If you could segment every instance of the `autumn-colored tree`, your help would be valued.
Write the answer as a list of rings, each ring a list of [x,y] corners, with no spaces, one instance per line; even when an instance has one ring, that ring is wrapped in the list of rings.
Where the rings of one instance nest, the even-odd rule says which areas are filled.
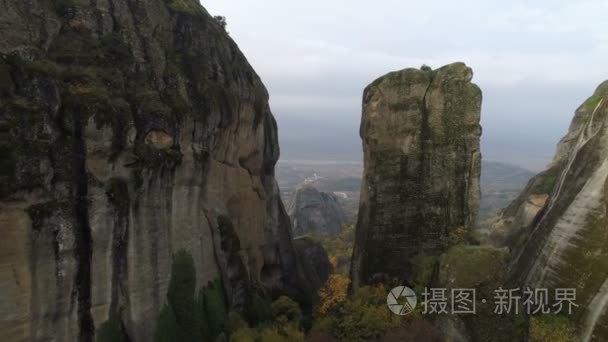
[[[317,311],[319,315],[323,316],[336,309],[346,301],[348,289],[350,282],[349,278],[338,274],[331,274],[324,287],[319,291],[319,303]]]
[[[450,232],[449,237],[449,242],[450,246],[454,246],[462,243],[465,242],[466,236],[466,230],[464,226],[458,226]]]
[[[397,328],[402,324],[402,320],[401,316],[395,315],[386,307],[386,298],[387,290],[381,285],[379,286],[370,286],[361,288],[352,298],[341,300],[334,304],[329,306],[327,315],[319,316],[313,326],[313,333],[316,336],[323,336],[323,333],[329,333],[339,341],[363,341],[376,340],[385,334],[389,329]]]
[[[332,266],[332,269],[336,270],[337,269],[339,265],[338,264],[338,259],[337,257],[333,255],[329,255],[329,261]]]

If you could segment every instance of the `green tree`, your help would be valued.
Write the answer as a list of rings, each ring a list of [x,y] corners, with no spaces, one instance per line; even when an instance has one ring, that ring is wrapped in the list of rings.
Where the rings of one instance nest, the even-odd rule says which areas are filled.
[[[299,324],[299,323],[302,318],[302,314],[301,310],[299,306],[295,301],[290,298],[286,296],[281,296],[271,304],[272,311],[275,322],[291,322]]]
[[[125,342],[129,340],[123,328],[120,316],[120,314],[116,313],[110,313],[109,319],[100,326],[96,333],[96,342]]]
[[[202,339],[196,312],[196,301],[195,297],[196,291],[196,275],[194,261],[190,254],[182,250],[176,253],[173,260],[172,273],[167,297],[172,308],[178,323],[184,333],[186,340],[199,341]]]
[[[180,327],[178,326],[177,319],[170,305],[165,304],[161,310],[156,331],[155,336],[155,342],[167,342],[178,341],[182,340],[182,335]]]
[[[226,316],[226,301],[224,297],[223,286],[221,280],[218,279],[208,283],[207,287],[203,290],[204,306],[204,311],[208,325],[209,336],[213,337],[217,336],[224,331]]]
[[[160,314],[155,338],[155,342],[171,342],[175,341],[186,342],[199,342],[205,340],[212,340],[225,331],[226,309],[226,303],[222,283],[219,279],[209,283],[206,287],[196,292],[196,274],[193,257],[187,252],[182,250],[176,253],[173,258],[170,281],[167,296],[167,302],[163,307]]]
[[[201,341],[202,337],[200,325],[200,315],[197,311],[197,302],[195,297],[196,277],[194,261],[191,255],[185,251],[181,250],[174,254],[171,272],[171,276],[167,296],[168,302],[161,311],[159,322],[158,333],[156,337],[158,342],[165,341]]]
[[[343,302],[337,302],[330,312],[331,314],[322,316],[317,319],[313,327],[313,332],[318,333],[328,333],[340,341],[363,341],[376,340],[382,336],[390,329],[399,327],[401,323],[401,317],[393,314],[386,308],[386,296],[387,290],[382,286],[370,287],[363,287],[352,297]]]

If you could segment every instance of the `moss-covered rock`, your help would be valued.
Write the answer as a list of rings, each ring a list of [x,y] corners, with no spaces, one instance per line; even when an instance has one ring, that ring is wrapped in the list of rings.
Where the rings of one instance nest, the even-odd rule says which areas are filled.
[[[579,338],[590,338],[594,335],[598,338],[606,337],[607,318],[597,314],[604,306],[606,295],[605,284],[608,277],[608,265],[606,261],[606,197],[605,185],[608,173],[605,161],[608,148],[605,127],[608,121],[608,82],[603,82],[596,90],[576,111],[568,132],[560,141],[553,162],[547,170],[535,176],[517,199],[502,212],[499,223],[518,233],[508,244],[513,248],[512,275],[518,286],[536,288],[575,288],[577,306],[568,318],[572,326],[576,327]],[[548,195],[541,210],[535,211],[532,219],[527,218],[530,212],[528,202],[537,194]],[[536,322],[541,330],[543,324]]]
[[[191,15],[195,15],[203,13],[203,9],[197,1],[189,0],[165,0],[166,3],[169,9],[176,12]]]
[[[454,63],[435,70],[406,69],[385,75],[370,84],[364,92],[363,114],[361,128],[365,162],[362,192],[352,267],[353,288],[370,283],[375,276],[384,274],[403,283],[414,283],[416,276],[412,262],[419,255],[438,256],[453,244],[453,232],[463,230],[465,236],[475,223],[480,199],[479,179],[481,170],[479,139],[481,134],[480,117],[482,95],[479,87],[472,83],[472,70],[463,63]]]
[[[568,318],[566,317],[554,315],[544,315],[542,316],[532,317],[530,320],[528,341],[533,342],[543,342],[547,341],[556,342],[572,342],[577,341],[572,324]]]
[[[492,283],[499,286],[501,279],[506,282],[507,278],[498,276],[506,266],[508,251],[505,249],[499,249],[488,246],[475,246],[457,245],[446,252],[440,259],[440,265],[439,278],[441,283],[454,288],[473,288],[478,286]]]
[[[4,28],[0,58],[0,201],[2,219],[15,246],[1,256],[0,264],[14,265],[15,273],[0,274],[25,284],[53,283],[54,287],[22,286],[23,296],[10,296],[8,305],[14,314],[0,331],[5,339],[35,339],[41,336],[60,341],[93,340],[100,308],[129,305],[122,322],[131,340],[153,341],[155,322],[161,309],[163,321],[181,319],[182,313],[173,307],[163,310],[172,255],[183,247],[205,260],[195,263],[199,279],[215,279],[220,269],[226,286],[225,300],[232,306],[232,298],[241,296],[241,310],[252,278],[265,293],[272,291],[300,296],[303,272],[291,239],[289,226],[274,180],[274,167],[279,155],[276,123],[268,106],[268,94],[258,76],[222,27],[194,0],[112,1],[61,0],[41,2],[0,2],[0,25]],[[226,253],[232,262],[225,277],[216,227],[203,216],[216,210],[229,212],[236,217],[229,240],[247,242]],[[196,312],[205,313],[205,284],[196,284],[194,297]],[[163,132],[172,138],[169,144],[147,144],[149,132]],[[29,212],[32,226],[20,207],[34,203]],[[53,324],[36,319],[40,317],[53,317]],[[170,323],[165,330],[175,338]],[[24,306],[22,298],[33,298]],[[32,326],[24,330],[9,327]]]
[[[517,288],[511,281],[508,274],[504,272],[507,267],[508,255],[508,249],[499,249],[488,246],[473,246],[459,245],[448,250],[440,259],[438,282],[440,288],[447,288],[449,293],[450,289],[461,288],[475,290],[475,303],[476,313],[468,315],[458,315],[454,317],[462,320],[466,329],[466,333],[473,341],[506,341],[523,340],[527,334],[527,317],[522,308],[517,314],[514,308],[508,313],[499,314],[495,312],[495,290],[501,289],[512,289]]]

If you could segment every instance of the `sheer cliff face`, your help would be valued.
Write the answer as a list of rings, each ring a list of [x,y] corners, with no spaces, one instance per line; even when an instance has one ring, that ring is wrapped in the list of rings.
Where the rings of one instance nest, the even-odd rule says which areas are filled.
[[[32,1],[0,2],[0,225],[3,235],[0,244],[0,334],[3,340],[16,341],[26,340],[91,341],[96,328],[112,314],[120,313],[124,327],[134,341],[151,341],[159,309],[165,301],[173,253],[184,248],[194,257],[199,286],[221,276],[232,306],[242,305],[242,281],[296,293],[300,267],[291,242],[289,220],[282,207],[274,177],[274,166],[279,154],[276,124],[268,106],[268,95],[260,80],[224,29],[194,0],[99,1]],[[226,239],[239,239],[240,251],[222,251]],[[234,228],[234,233],[221,228],[222,217],[229,218]]]
[[[321,192],[311,186],[303,186],[297,190],[287,206],[287,210],[291,219],[294,235],[298,236],[310,234],[320,236],[333,236],[339,234],[345,225],[346,215],[338,199],[334,194]]]
[[[507,236],[507,240],[491,241],[510,245],[513,249],[512,273],[525,286],[540,288],[576,288],[578,308],[572,318],[577,322],[581,340],[590,340],[595,335],[598,340],[604,340],[608,333],[608,318],[605,314],[608,301],[608,207],[608,82],[604,82],[589,99],[578,108],[567,135],[560,141],[555,158],[548,170],[536,176],[516,201],[495,220],[491,229],[502,231],[499,237]],[[541,209],[534,212],[526,211],[528,199],[535,196],[543,196],[547,199],[538,205]]]
[[[361,131],[363,142],[365,168],[361,194],[361,200],[351,274],[354,288],[366,283],[376,274],[385,274],[403,281],[411,280],[412,259],[418,255],[438,255],[448,247],[450,234],[464,231],[475,222],[479,204],[480,153],[479,142],[481,131],[480,123],[481,91],[472,81],[472,70],[460,62],[445,66],[435,71],[411,69],[390,73],[373,82],[364,92]]]

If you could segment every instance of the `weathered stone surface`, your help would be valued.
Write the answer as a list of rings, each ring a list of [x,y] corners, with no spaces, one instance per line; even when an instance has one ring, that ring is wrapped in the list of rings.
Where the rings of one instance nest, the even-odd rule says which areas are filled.
[[[312,186],[305,185],[296,190],[293,196],[287,204],[287,211],[291,219],[294,236],[300,236],[309,234],[319,236],[333,236],[339,234],[344,227],[346,219],[346,215],[338,199],[334,194],[330,193],[321,192]]]
[[[199,288],[221,276],[233,306],[243,302],[242,293],[233,288],[245,280],[270,290],[284,291],[300,297],[303,271],[293,245],[288,218],[284,210],[274,178],[274,167],[279,155],[276,124],[268,105],[268,95],[261,81],[224,29],[194,0],[99,1],[30,1],[0,2],[0,226],[4,234],[0,248],[0,336],[6,341],[92,341],[97,328],[112,315],[118,315],[132,341],[151,341],[160,308],[165,301],[173,253],[185,248],[194,258]],[[230,237],[218,222],[219,217],[227,217],[235,232]],[[227,239],[238,240],[239,250],[221,250]]]
[[[351,274],[354,289],[370,280],[375,273],[382,273],[405,282],[412,281],[412,259],[419,254],[438,255],[448,248],[450,233],[463,228],[468,229],[475,221],[480,201],[480,112],[482,97],[480,89],[471,82],[472,70],[462,63],[455,63],[433,71],[429,70],[407,69],[385,75],[368,86],[363,97],[363,113],[361,126],[364,154],[364,175]]]
[[[532,225],[539,212],[544,208],[549,196],[546,194],[530,194],[523,203],[517,202],[516,206],[510,203],[509,208],[511,210],[516,207],[518,211],[513,217],[507,218],[503,216],[505,211],[500,214],[490,218],[479,226],[475,233],[477,240],[484,244],[492,245],[498,247],[507,247],[515,243],[518,231],[515,227],[527,227]]]
[[[510,238],[503,242],[512,248],[511,273],[521,286],[528,286],[532,288],[577,288],[576,302],[579,306],[570,317],[578,326],[579,338],[584,341],[593,340],[605,340],[608,335],[608,318],[605,314],[608,301],[608,237],[606,228],[608,224],[608,82],[604,82],[577,110],[567,135],[560,141],[555,158],[547,170],[533,178],[519,198],[503,211],[496,221],[510,231]],[[549,195],[541,210],[530,220],[527,199],[538,194]]]
[[[306,267],[309,267],[309,272],[312,276],[307,277],[316,283],[314,288],[319,288],[323,286],[329,277],[333,270],[333,267],[329,260],[327,252],[320,243],[312,239],[311,237],[303,236],[294,239],[294,244],[299,256],[301,256]]]
[[[463,305],[468,308],[475,307],[475,314],[458,314],[449,309],[447,315],[433,315],[438,318],[437,324],[448,340],[461,341],[524,341],[527,336],[527,326],[525,316],[520,310],[517,315],[514,309],[507,313],[499,314],[495,313],[495,298],[497,289],[512,289],[517,287],[511,284],[508,273],[504,271],[508,264],[508,249],[488,246],[476,246],[458,245],[451,248],[440,257],[438,274],[435,286],[439,288],[446,288],[449,304],[454,298],[451,289],[474,289],[474,296],[470,293],[469,299],[475,301]]]

